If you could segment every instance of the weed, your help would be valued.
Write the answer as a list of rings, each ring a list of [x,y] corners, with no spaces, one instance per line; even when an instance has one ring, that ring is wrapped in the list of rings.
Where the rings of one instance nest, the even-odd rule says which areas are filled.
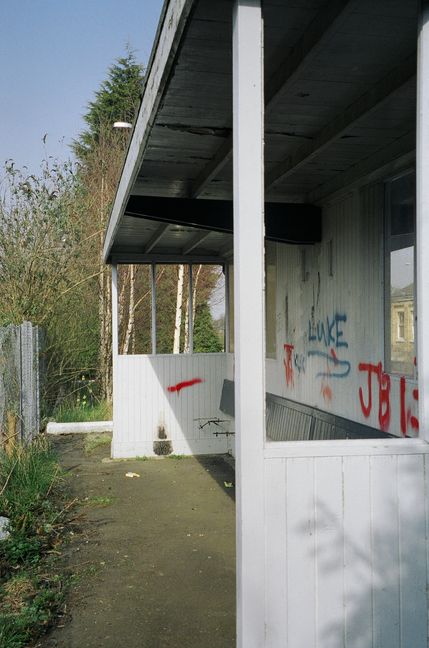
[[[25,574],[12,578],[2,589],[0,611],[0,646],[10,648],[23,648],[43,630],[47,628],[61,608],[64,597],[64,582],[56,575],[48,578],[39,574]]]
[[[93,496],[91,497],[87,497],[82,500],[82,504],[90,506],[106,507],[112,504],[113,503],[113,499],[112,497],[102,496]]]
[[[168,459],[181,460],[182,460],[186,458],[186,455],[171,454],[167,456]]]
[[[64,593],[64,583],[61,577],[55,573],[55,557],[61,537],[66,511],[71,508],[72,502],[64,505],[66,492],[63,476],[47,439],[41,436],[27,446],[15,446],[9,454],[0,453],[0,512],[9,518],[9,537],[0,543],[0,646],[6,648],[22,648],[35,640],[50,624],[62,605]]]
[[[79,403],[71,405],[67,404],[62,405],[54,411],[52,418],[58,422],[86,422],[110,420],[112,419],[112,409],[111,404],[105,401],[95,404],[89,404],[85,401],[79,401]]]
[[[155,454],[159,456],[164,456],[169,455],[171,454],[173,449],[172,445],[171,440],[155,440],[153,444],[153,449]]]
[[[112,438],[112,433],[92,433],[85,436],[84,441],[84,448],[85,454],[89,455],[93,453],[96,449],[102,446],[110,445]]]
[[[31,530],[37,533],[37,522],[39,518],[49,518],[51,506],[47,498],[52,489],[59,484],[62,478],[54,455],[46,438],[41,436],[28,446],[15,446],[10,454],[0,454],[0,482],[3,486],[0,491],[0,511],[10,519],[10,527],[18,534],[27,534]]]
[[[34,565],[39,562],[42,543],[40,539],[36,537],[33,538],[29,537],[22,533],[12,533],[10,537],[2,543],[2,551],[3,557],[9,565],[14,567],[21,564],[29,564]]]

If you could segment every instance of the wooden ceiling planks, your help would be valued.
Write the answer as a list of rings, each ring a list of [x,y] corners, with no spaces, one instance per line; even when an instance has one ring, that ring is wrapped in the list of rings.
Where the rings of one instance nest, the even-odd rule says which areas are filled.
[[[327,126],[338,120],[375,84],[416,50],[417,4],[416,0],[349,0],[264,0],[266,91],[267,98],[265,159],[268,181],[283,164],[287,172],[279,176],[267,194],[267,200],[320,200],[343,182],[354,181],[357,173],[371,171],[367,156],[374,155],[374,163],[381,163],[391,150],[397,157],[401,146],[408,154],[415,124],[415,79],[407,80],[383,97],[348,121],[317,148],[317,143]],[[148,137],[141,163],[131,193],[156,196],[230,199],[232,194],[231,134],[232,118],[231,0],[196,0],[174,61]],[[311,153],[306,157],[299,153],[306,150]]]

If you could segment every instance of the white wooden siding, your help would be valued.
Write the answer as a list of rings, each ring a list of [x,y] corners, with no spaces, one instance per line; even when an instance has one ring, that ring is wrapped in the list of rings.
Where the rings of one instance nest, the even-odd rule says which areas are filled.
[[[381,429],[379,410],[379,381],[373,368],[371,377],[372,406],[368,417],[363,411],[369,405],[368,384],[368,372],[358,364],[376,366],[384,361],[383,227],[383,184],[375,184],[351,192],[337,201],[325,205],[323,209],[323,239],[320,244],[305,247],[277,244],[278,273],[277,278],[277,358],[266,362],[267,391]],[[400,376],[390,376],[390,417],[381,418],[386,432],[401,436],[401,417]],[[415,434],[410,425],[410,415],[417,416],[417,402],[413,395],[417,383],[407,378],[404,406],[407,434],[411,437]],[[292,356],[292,372],[287,378],[285,364],[286,358],[285,344],[289,345]],[[317,336],[317,323],[328,340],[312,340],[309,331]],[[329,338],[327,330],[330,325],[334,340]],[[348,373],[343,377],[334,377],[335,373]],[[360,389],[365,408],[361,406]],[[331,371],[331,376],[318,375]],[[337,317],[338,324],[331,325]]]
[[[228,449],[226,435],[215,437],[216,425],[199,426],[206,421],[197,419],[224,418],[219,409],[222,387],[226,372],[226,354],[202,354],[188,355],[177,355],[120,355],[117,359],[117,380],[115,380],[116,391],[114,395],[114,428],[112,448],[113,457],[153,456],[153,443],[158,437],[158,428],[163,425],[168,438],[172,440],[173,454],[186,454],[223,453]],[[171,392],[168,388],[193,379],[201,379],[202,382]]]
[[[427,585],[428,577],[426,540],[428,525],[428,455],[417,450],[417,454],[368,455],[265,458],[266,537],[266,648],[422,648],[427,645],[428,609]]]

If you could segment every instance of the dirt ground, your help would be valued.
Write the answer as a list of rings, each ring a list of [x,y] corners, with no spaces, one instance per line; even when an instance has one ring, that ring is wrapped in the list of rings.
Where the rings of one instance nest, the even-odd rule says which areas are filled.
[[[109,462],[109,445],[98,447],[92,455],[84,455],[82,435],[59,437],[55,442],[63,465],[69,471],[73,494],[82,502],[78,510],[84,512],[83,533],[73,536],[67,551],[67,564],[77,576],[75,586],[68,599],[66,618],[41,643],[46,648],[232,648],[235,644],[235,532],[234,489],[226,486],[234,482],[234,471],[222,457],[174,458]],[[141,477],[127,478],[126,472],[137,472]]]

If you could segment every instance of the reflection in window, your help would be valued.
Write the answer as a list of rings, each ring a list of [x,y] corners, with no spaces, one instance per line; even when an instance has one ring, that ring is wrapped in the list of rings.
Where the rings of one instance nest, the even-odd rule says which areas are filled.
[[[407,174],[389,182],[386,187],[386,296],[386,367],[389,372],[412,376],[414,372],[414,360],[415,356],[414,339],[414,302],[415,288],[414,265],[415,231],[414,225],[415,179],[413,174]]]
[[[397,335],[397,339],[400,341],[404,341],[405,320],[405,316],[404,311],[398,311],[397,314],[398,324]]]

